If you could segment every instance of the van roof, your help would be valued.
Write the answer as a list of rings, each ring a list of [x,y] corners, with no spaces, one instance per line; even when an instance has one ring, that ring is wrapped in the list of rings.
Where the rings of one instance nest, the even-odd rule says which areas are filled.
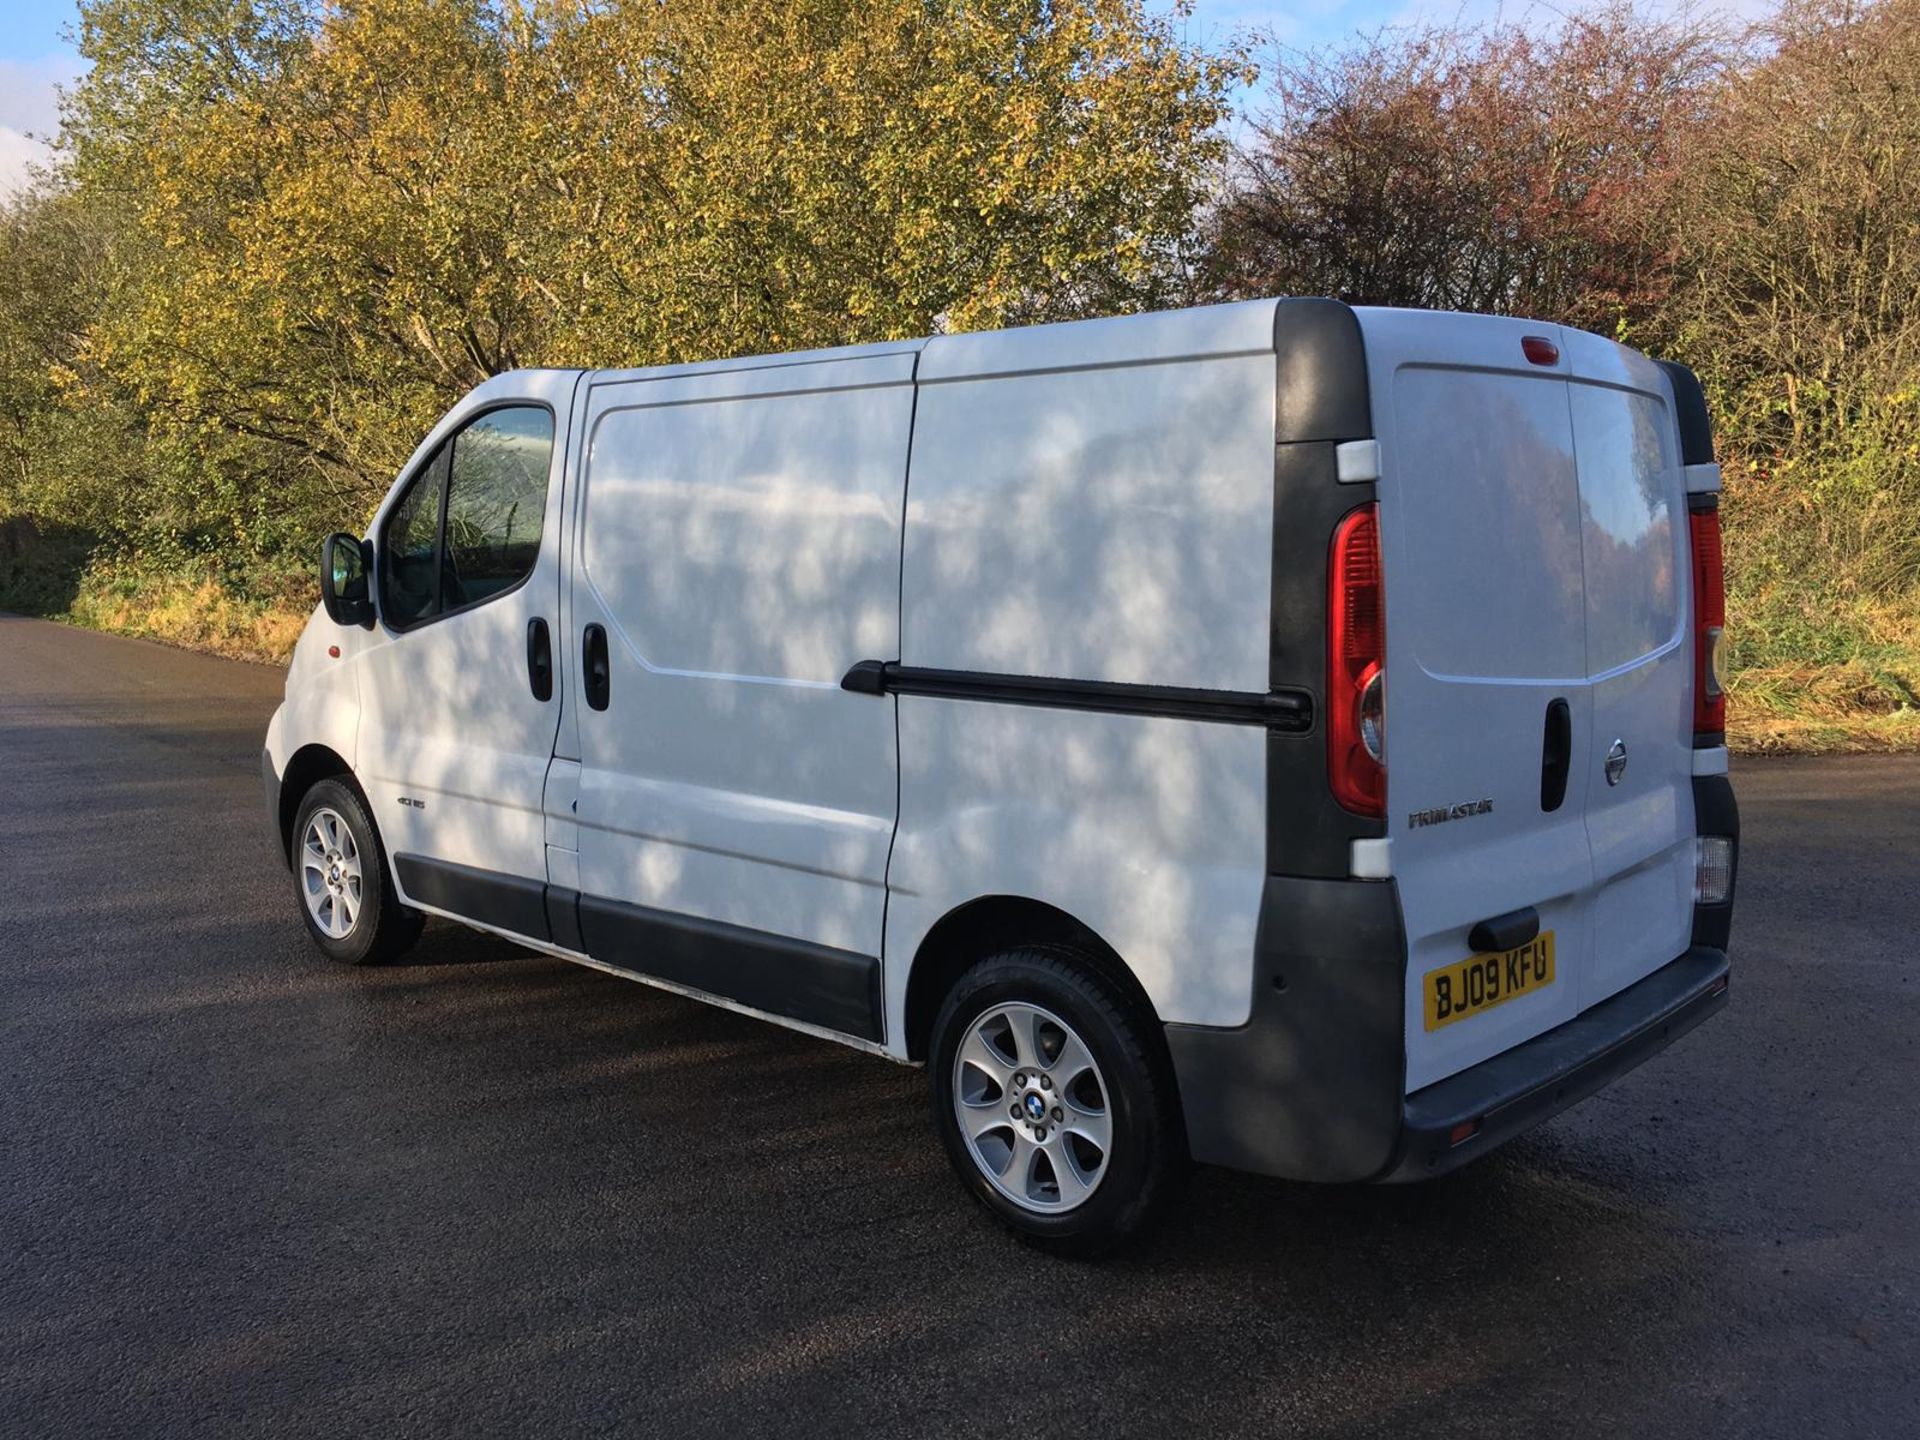
[[[835,347],[768,355],[739,356],[725,359],[672,365],[593,371],[589,377],[589,384],[615,383],[737,371],[749,371],[825,361],[851,360],[914,353],[928,344],[924,338],[862,345]]]
[[[962,378],[1088,368],[1270,351],[1274,343],[1274,318],[1279,299],[1259,299],[1201,307],[936,336],[871,344],[732,358],[676,365],[592,371],[589,383],[598,384],[764,369],[826,361],[852,360],[923,352],[916,379],[923,383]]]

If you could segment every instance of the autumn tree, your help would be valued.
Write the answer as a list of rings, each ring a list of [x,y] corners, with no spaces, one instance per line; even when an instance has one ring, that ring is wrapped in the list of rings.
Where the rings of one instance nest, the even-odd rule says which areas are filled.
[[[86,335],[86,363],[172,423],[243,437],[296,455],[316,486],[345,485],[366,504],[449,399],[489,374],[526,364],[638,364],[820,345],[1136,308],[1158,302],[1182,276],[1192,215],[1221,146],[1217,126],[1235,65],[1188,49],[1136,0],[798,0],[746,6],[719,0],[600,4],[584,0],[267,0],[87,0],[81,47],[95,65],[71,106],[68,145],[79,180],[133,196],[141,238],[121,293]]]
[[[1235,182],[1211,218],[1209,279],[1218,294],[1324,293],[1365,303],[1534,315],[1612,332],[1653,311],[1664,294],[1672,252],[1665,216],[1678,158],[1697,132],[1720,71],[1720,50],[1705,32],[1615,7],[1572,16],[1549,35],[1517,26],[1392,29],[1338,50],[1283,54],[1271,74],[1271,100],[1240,160]]]
[[[1688,225],[1681,239],[1686,284],[1674,303],[1674,326],[1687,331],[1694,354],[1721,378],[1720,408],[1747,450],[1790,451],[1872,420],[1920,378],[1920,0],[1822,0],[1790,6],[1768,27],[1773,52],[1765,62],[1733,78],[1718,99],[1710,133],[1687,177],[1683,204],[1712,223]]]
[[[1677,286],[1666,320],[1677,350],[1705,376],[1721,430],[1728,482],[1730,566],[1737,566],[1735,657],[1827,662],[1908,652],[1920,634],[1920,0],[1796,0],[1764,28],[1764,60],[1729,78],[1684,177]]]

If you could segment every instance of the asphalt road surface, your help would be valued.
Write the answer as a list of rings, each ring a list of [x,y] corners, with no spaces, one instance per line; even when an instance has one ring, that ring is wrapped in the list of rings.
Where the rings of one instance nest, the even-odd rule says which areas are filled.
[[[1731,1008],[1608,1091],[1453,1178],[1399,1189],[1314,1188],[1202,1170],[1173,1223],[1136,1252],[1096,1266],[1045,1260],[1003,1236],[951,1181],[930,1129],[921,1073],[437,924],[405,964],[369,972],[333,967],[308,947],[263,824],[256,757],[281,681],[276,671],[0,616],[0,1435],[972,1435],[1821,1436],[1920,1436],[1920,984],[1920,762],[1886,759],[1741,764],[1736,771],[1746,831]]]

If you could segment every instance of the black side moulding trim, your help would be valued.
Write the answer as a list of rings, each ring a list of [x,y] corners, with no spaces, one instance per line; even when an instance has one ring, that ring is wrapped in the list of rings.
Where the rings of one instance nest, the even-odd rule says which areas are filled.
[[[1258,928],[1249,1021],[1234,1029],[1168,1024],[1165,1029],[1182,1099],[1191,1154],[1198,1161],[1291,1179],[1358,1182],[1379,1174],[1393,1159],[1403,1116],[1405,941],[1396,883],[1270,876],[1265,883]]]
[[[1299,690],[1278,690],[1267,694],[1001,674],[907,666],[891,661],[867,660],[856,663],[841,680],[843,690],[870,695],[898,694],[1221,723],[1257,725],[1302,732],[1312,727],[1311,700]]]
[[[545,896],[545,907],[551,943],[582,954],[586,953],[578,913],[579,892],[570,888],[547,885]]]
[[[536,881],[402,853],[392,858],[410,899],[496,929],[558,945],[637,976],[661,979],[758,1010],[876,1042],[884,1037],[880,959],[717,921],[651,909]]]
[[[883,1038],[880,959],[712,920],[665,912],[602,897],[580,896],[577,909],[585,952],[603,964],[725,998],[758,1010],[876,1042]]]
[[[550,939],[545,897],[545,882],[408,854],[393,855],[394,868],[408,899],[495,928],[545,941]]]
[[[1697,834],[1703,836],[1727,836],[1733,840],[1733,870],[1727,901],[1719,905],[1694,905],[1692,944],[1723,951],[1728,948],[1739,867],[1739,813],[1731,781],[1727,775],[1694,776],[1692,782]]]
[[[1304,691],[1317,718],[1323,711],[1327,692],[1327,595],[1330,542],[1344,515],[1378,498],[1375,484],[1339,482],[1336,445],[1373,436],[1369,381],[1362,332],[1350,306],[1328,299],[1287,299],[1277,306],[1275,325],[1277,379],[1269,654],[1269,689]],[[1318,725],[1270,732],[1267,749],[1267,873],[1343,879],[1351,872],[1351,841],[1385,836],[1385,821],[1355,815],[1336,802],[1328,781],[1324,729]]]
[[[1357,316],[1347,303],[1324,298],[1284,298],[1277,304],[1275,318],[1277,443],[1364,439],[1372,435],[1370,392],[1362,336]]]
[[[1688,465],[1712,463],[1715,459],[1712,425],[1702,386],[1692,370],[1678,361],[1660,360],[1656,362],[1668,377],[1674,394],[1677,425],[1680,433],[1682,463]]]

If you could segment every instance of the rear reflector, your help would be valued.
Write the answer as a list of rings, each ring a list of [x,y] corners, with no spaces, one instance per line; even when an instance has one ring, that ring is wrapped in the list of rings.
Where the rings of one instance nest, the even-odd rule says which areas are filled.
[[[1726,726],[1726,701],[1717,670],[1717,653],[1723,636],[1725,605],[1721,524],[1718,510],[1707,496],[1709,504],[1689,511],[1693,565],[1693,601],[1695,634],[1693,727],[1696,745],[1722,745]]]
[[[1559,362],[1559,351],[1557,345],[1544,337],[1536,336],[1527,336],[1522,338],[1522,349],[1527,360],[1535,365],[1552,366]]]
[[[1336,798],[1345,809],[1364,816],[1385,816],[1385,771],[1384,618],[1377,504],[1371,503],[1350,512],[1336,528],[1329,563],[1327,713],[1329,782]]]
[[[1480,1121],[1476,1119],[1455,1125],[1449,1133],[1449,1142],[1451,1146],[1457,1146],[1471,1139],[1480,1132]]]
[[[1702,905],[1719,905],[1728,902],[1732,887],[1734,843],[1729,836],[1698,836],[1696,840],[1696,864],[1695,903]]]

